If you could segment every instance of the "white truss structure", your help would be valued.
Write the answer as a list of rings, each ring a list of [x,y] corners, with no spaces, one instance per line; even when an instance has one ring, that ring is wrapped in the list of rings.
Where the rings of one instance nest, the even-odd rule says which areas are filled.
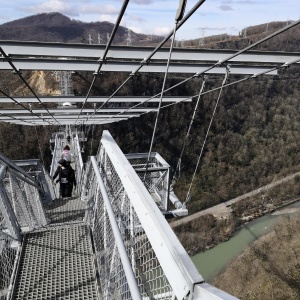
[[[148,60],[144,60],[155,48],[147,47],[111,46],[104,62],[100,60],[106,49],[104,45],[69,44],[56,43],[0,41],[0,48],[2,52],[2,57],[0,63],[0,70],[11,70],[20,75],[22,71],[33,71],[37,70],[52,71],[71,71],[78,72],[85,71],[97,76],[97,70],[101,62],[101,72],[121,72],[133,75],[140,73],[164,73],[168,54],[168,48],[161,48]],[[47,96],[35,94],[31,97],[23,97],[5,94],[1,91],[3,95],[0,99],[0,122],[6,122],[23,125],[57,125],[88,124],[106,124],[125,120],[158,110],[155,106],[147,107],[147,103],[155,104],[160,100],[158,95],[150,97],[141,96],[123,97],[109,97],[99,96],[77,97]],[[300,58],[300,53],[250,51],[234,56],[237,51],[221,50],[207,50],[174,48],[170,62],[169,73],[193,75],[217,74],[224,75],[230,65],[230,74],[254,77],[262,74],[272,76],[279,74],[277,68],[282,65],[299,64]],[[176,97],[165,96],[161,101],[170,103],[187,102],[192,101],[192,96]],[[87,102],[102,105],[109,102],[109,107],[90,109],[83,107]],[[29,103],[43,103],[44,108],[25,109],[24,104],[27,108]],[[48,106],[52,103],[60,104],[69,102],[75,104],[70,107],[59,107]],[[20,104],[16,107],[11,108],[11,104]],[[217,63],[225,61],[229,57],[233,57],[224,63]],[[131,105],[135,106],[128,110]],[[138,72],[134,71],[138,68]]]

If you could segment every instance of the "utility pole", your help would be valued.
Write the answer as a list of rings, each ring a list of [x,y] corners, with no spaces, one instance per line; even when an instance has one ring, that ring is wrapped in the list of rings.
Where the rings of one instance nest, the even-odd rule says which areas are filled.
[[[131,46],[132,45],[131,32],[131,31],[128,27],[127,30],[127,46]]]
[[[98,44],[101,44],[101,40],[102,41],[100,33],[98,33]]]
[[[93,40],[90,33],[89,36],[88,40],[89,44],[92,44],[93,42]]]
[[[60,74],[60,87],[61,95],[68,96],[73,95],[71,79],[71,71],[61,71]]]
[[[199,41],[199,46],[203,46],[204,44],[205,29],[205,27],[203,27],[201,28],[202,32],[201,39]]]

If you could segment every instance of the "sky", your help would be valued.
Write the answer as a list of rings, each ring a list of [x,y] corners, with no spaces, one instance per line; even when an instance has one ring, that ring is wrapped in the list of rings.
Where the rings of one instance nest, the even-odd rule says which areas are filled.
[[[300,0],[206,0],[197,11],[178,31],[175,39],[182,40],[197,38],[225,33],[233,35],[237,35],[244,27],[255,25],[268,23],[274,21],[279,21],[298,20],[300,17]],[[0,24],[32,15],[47,12],[59,12],[75,20],[86,22],[106,21],[115,22],[123,4],[123,0],[16,0],[12,1],[0,0],[1,7],[0,14]],[[121,24],[137,33],[151,34],[156,35],[163,35],[168,33],[173,29],[175,22],[175,17],[179,0],[130,0],[124,17]],[[187,0],[186,13],[199,1],[196,0]]]

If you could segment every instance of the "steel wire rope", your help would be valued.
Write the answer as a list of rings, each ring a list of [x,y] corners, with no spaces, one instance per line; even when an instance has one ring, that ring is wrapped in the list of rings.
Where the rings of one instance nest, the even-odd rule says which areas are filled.
[[[158,121],[159,116],[165,87],[167,77],[170,63],[173,49],[174,42],[176,34],[177,25],[180,20],[183,16],[186,4],[186,0],[181,0],[175,17],[175,23],[170,47],[169,54],[167,62],[166,69],[161,90],[159,105],[158,107],[152,135],[149,151],[147,159],[145,168],[144,181],[146,180],[149,162],[154,142]]]
[[[201,149],[196,165],[189,187],[186,197],[185,201],[184,201],[183,205],[185,205],[191,197],[191,189],[195,176],[197,172],[200,161],[202,157],[203,151],[206,144],[207,138],[210,131],[211,126],[217,109],[222,92],[224,86],[228,78],[229,73],[229,69],[227,69],[220,91],[215,105],[214,108],[206,133]]]
[[[226,87],[237,84],[250,79],[254,79],[262,75],[264,75],[270,72],[281,69],[300,62],[300,59],[297,59],[290,62],[287,62],[281,65],[277,66],[265,71],[255,74],[246,77],[226,84],[222,87]],[[195,94],[197,95],[194,95],[182,100],[175,103],[171,103],[161,107],[162,109],[165,108],[181,103],[194,98],[198,97],[199,94]],[[215,88],[201,93],[201,95],[209,94],[210,93],[221,89],[222,85],[220,86]],[[142,115],[157,111],[154,108],[153,110],[146,112],[141,113],[141,115]]]
[[[225,87],[225,83],[227,79],[228,75],[224,78],[224,80],[220,88],[219,96],[214,109],[213,114],[208,127],[205,137],[197,162],[191,181],[187,194],[186,199],[184,203],[184,205],[188,202],[191,197],[191,190],[194,179],[197,172],[198,168],[203,152],[211,125],[219,102],[220,96],[224,87]],[[295,63],[296,63],[300,62],[300,59],[296,59],[296,60],[286,63],[283,64],[283,65],[275,67],[272,69],[268,71],[269,72],[273,71],[273,70],[282,68],[286,68]],[[245,79],[255,78],[258,76],[265,74],[266,72],[261,72]]]
[[[89,97],[97,77],[106,59],[107,54],[114,38],[116,34],[116,32],[119,26],[127,7],[129,0],[124,0],[121,10],[119,14],[116,22],[113,29],[110,37],[103,54],[98,60],[99,64],[97,71],[94,74],[93,79],[87,94],[86,97],[85,101],[83,103],[77,119],[75,122],[75,125],[78,120]]]
[[[297,25],[300,23],[300,20],[299,20],[292,23],[260,40],[251,45],[248,46],[231,55],[226,58],[215,63],[213,65],[202,71],[197,73],[169,88],[164,91],[165,92],[169,91],[182,84],[207,72],[220,65],[237,56],[242,54],[247,51],[276,36],[282,33],[287,30],[288,30]],[[137,107],[161,95],[159,93],[145,100],[115,115],[116,116],[120,115],[131,110],[132,109]],[[103,120],[108,120],[112,118],[113,117],[109,117],[109,118]]]
[[[45,166],[45,165],[42,152],[40,141],[37,130],[36,125],[36,124],[34,125],[36,136],[38,143],[40,153],[41,159],[43,166]]]
[[[13,63],[11,57],[8,56],[2,48],[0,45],[0,51],[2,55],[4,58],[12,68],[14,73],[18,75],[21,80],[26,86],[34,96],[48,113],[57,123],[61,125],[58,121],[53,115],[47,108],[44,104],[39,98],[33,90],[26,80],[22,75],[20,71],[20,70],[17,69]],[[45,122],[47,122],[50,124],[52,124],[48,121]]]
[[[193,112],[189,126],[186,134],[184,140],[180,155],[175,169],[173,177],[171,181],[171,186],[172,188],[178,179],[179,179],[180,175],[181,162],[184,151],[187,144],[190,133],[196,114],[200,100],[202,93],[204,89],[207,77],[205,76],[204,76],[200,90],[198,96]],[[178,178],[177,175],[177,171],[178,173]]]
[[[28,123],[34,125],[36,124],[28,121],[27,121],[19,119],[9,115],[4,114],[0,112],[1,116],[4,116],[20,122]]]
[[[92,137],[90,149],[90,156],[92,156],[92,152],[93,144],[94,136],[95,122],[95,115],[94,117],[94,122],[92,124]],[[94,110],[96,110],[96,103],[94,103]]]
[[[174,33],[174,29],[166,36],[163,41],[161,41],[159,45],[149,54],[147,58],[145,58],[140,62],[140,66],[138,67],[133,71],[131,73],[127,79],[116,89],[113,93],[96,111],[97,112],[114,97],[119,90],[134,76],[138,73],[141,68],[146,64],[148,65],[149,64],[151,59],[156,53],[169,39]],[[199,0],[194,6],[176,25],[176,31],[192,16],[195,12],[206,0]],[[143,101],[141,104],[144,103]]]
[[[5,96],[10,99],[18,105],[20,106],[31,113],[32,115],[37,117],[43,121],[45,120],[37,114],[33,112],[32,111],[32,110],[28,108],[24,105],[19,102],[2,90],[0,90],[1,93]],[[14,118],[23,122],[27,122],[21,119],[16,118]],[[34,124],[36,124],[28,121],[27,121],[28,122]],[[47,123],[51,124],[50,122]]]

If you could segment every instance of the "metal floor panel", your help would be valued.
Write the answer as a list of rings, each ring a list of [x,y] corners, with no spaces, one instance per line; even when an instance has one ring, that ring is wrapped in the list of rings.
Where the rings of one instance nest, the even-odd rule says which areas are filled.
[[[18,300],[45,299],[49,300],[60,299],[68,300],[75,299],[99,299],[97,289],[96,276],[90,239],[87,227],[82,224],[70,224],[53,227],[49,227],[49,231],[45,229],[28,234],[25,238],[22,258],[20,264],[20,270],[17,277],[13,299]]]
[[[50,218],[52,224],[71,222],[82,222],[84,217],[85,211],[86,203],[80,200],[80,198],[65,198],[63,199],[58,199],[54,200],[51,204],[46,207],[47,216]]]

